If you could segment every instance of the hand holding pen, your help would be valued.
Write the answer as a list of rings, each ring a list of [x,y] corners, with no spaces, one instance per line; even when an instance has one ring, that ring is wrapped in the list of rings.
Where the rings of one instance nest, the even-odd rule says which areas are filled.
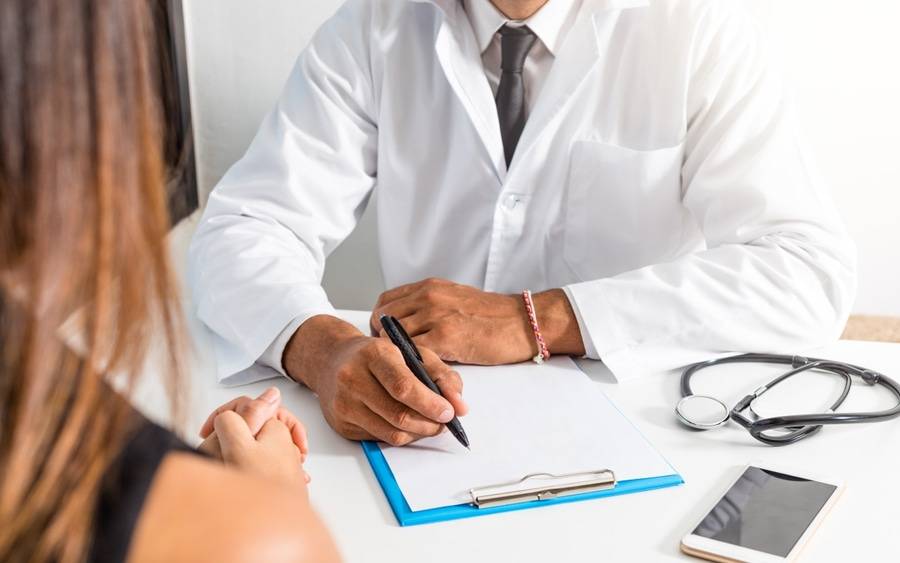
[[[413,375],[399,350],[387,337],[366,337],[354,326],[328,315],[320,315],[305,321],[284,351],[283,365],[290,376],[304,384],[316,393],[325,418],[331,427],[343,437],[353,440],[376,440],[399,446],[440,433],[454,416],[465,414],[468,409],[462,396],[462,382],[458,373],[427,348],[419,348],[426,369],[441,390],[444,397],[433,392]]]
[[[421,354],[398,320],[390,316],[381,315],[380,320],[388,337],[400,351],[408,367],[418,380],[434,393],[443,396],[442,392],[432,379],[425,368]],[[446,425],[451,434],[465,447],[469,449],[469,440],[458,418],[454,416]]]

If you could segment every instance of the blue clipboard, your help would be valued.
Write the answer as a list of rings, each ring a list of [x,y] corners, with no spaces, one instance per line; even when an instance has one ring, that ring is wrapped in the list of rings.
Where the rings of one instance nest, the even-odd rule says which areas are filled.
[[[363,450],[400,526],[411,526],[465,518],[571,502],[635,493],[679,485],[684,482],[680,474],[649,478],[619,481],[614,488],[544,500],[537,500],[495,507],[479,508],[467,503],[418,511],[411,510],[378,444],[371,441],[361,442]]]

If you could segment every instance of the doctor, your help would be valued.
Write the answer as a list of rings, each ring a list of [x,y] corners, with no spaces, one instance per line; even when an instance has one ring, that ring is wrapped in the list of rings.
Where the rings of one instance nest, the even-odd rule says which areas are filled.
[[[271,366],[316,391],[327,421],[345,437],[402,444],[440,431],[440,423],[466,411],[460,378],[444,361],[490,364],[526,361],[539,354],[538,332],[550,354],[584,355],[603,361],[619,379],[679,366],[720,352],[802,350],[838,336],[855,293],[854,250],[805,151],[773,61],[747,16],[730,0],[349,0],[318,32],[298,60],[281,98],[245,154],[214,190],[191,249],[191,277],[199,315],[215,334],[220,379],[241,384],[254,361]],[[407,370],[399,353],[386,339],[367,336],[337,318],[320,283],[326,258],[353,228],[376,189],[379,247],[387,287],[374,310],[398,316],[418,343],[447,400],[429,392]],[[522,289],[532,289],[536,328],[527,315]]]

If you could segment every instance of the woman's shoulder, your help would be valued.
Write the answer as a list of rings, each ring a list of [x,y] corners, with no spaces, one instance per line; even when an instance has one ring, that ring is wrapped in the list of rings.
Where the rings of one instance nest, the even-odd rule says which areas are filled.
[[[335,561],[339,559],[329,534],[308,503],[305,488],[281,484],[230,469],[217,462],[185,452],[173,451],[166,455],[159,467],[134,531],[128,558],[131,563],[163,560],[172,562],[204,560],[227,562]]]

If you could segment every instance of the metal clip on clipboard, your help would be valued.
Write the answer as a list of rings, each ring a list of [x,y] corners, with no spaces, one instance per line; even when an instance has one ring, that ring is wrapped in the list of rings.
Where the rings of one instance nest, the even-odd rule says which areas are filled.
[[[595,471],[558,475],[547,473],[530,474],[516,481],[470,489],[472,504],[479,508],[488,508],[538,500],[544,500],[610,489],[616,487],[616,478],[613,470],[603,469]]]

